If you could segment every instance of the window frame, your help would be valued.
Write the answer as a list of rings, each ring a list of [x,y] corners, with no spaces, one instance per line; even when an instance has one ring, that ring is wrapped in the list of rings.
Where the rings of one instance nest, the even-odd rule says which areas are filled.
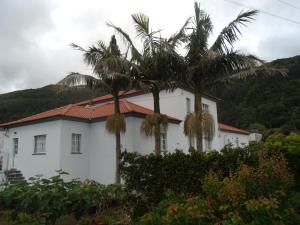
[[[35,135],[34,138],[34,151],[33,155],[45,155],[46,153],[46,143],[47,135],[45,134],[41,135]],[[42,149],[43,147],[42,151],[43,150],[42,152],[39,148],[38,150],[38,138],[43,138],[41,139],[45,142],[43,143],[42,144]]]
[[[161,148],[162,151],[167,151],[168,149],[167,134],[167,128],[162,126],[161,125],[161,129],[160,132],[161,130],[160,134],[161,136],[160,140],[161,138],[161,144],[160,142]]]
[[[205,103],[202,103],[202,110],[206,112],[209,112],[209,105]]]
[[[0,156],[0,172],[3,172],[4,167],[3,169],[4,165],[4,157],[2,156]]]
[[[186,98],[186,110],[187,114],[191,113],[191,99],[190,98]]]
[[[205,151],[213,150],[212,149],[212,140],[210,140],[206,137],[204,137],[205,147]]]
[[[18,154],[19,150],[19,138],[13,138],[13,151],[14,155]]]
[[[71,154],[82,154],[81,148],[82,138],[82,134],[78,133],[72,133],[71,136]],[[74,140],[73,138],[74,136]],[[77,136],[77,140],[76,138]],[[74,151],[75,150],[77,151]]]

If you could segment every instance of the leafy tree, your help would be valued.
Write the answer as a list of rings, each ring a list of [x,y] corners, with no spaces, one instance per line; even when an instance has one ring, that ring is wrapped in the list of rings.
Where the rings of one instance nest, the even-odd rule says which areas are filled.
[[[99,89],[111,94],[113,96],[114,104],[114,115],[108,117],[106,121],[106,129],[111,133],[115,134],[116,140],[116,166],[115,183],[120,183],[120,166],[121,144],[121,133],[126,131],[125,117],[120,113],[120,100],[119,93],[121,90],[125,90],[130,87],[131,82],[130,81],[129,73],[131,69],[131,63],[121,54],[114,35],[112,37],[109,46],[106,46],[103,42],[99,41],[96,46],[93,46],[87,49],[87,50],[75,44],[71,44],[74,48],[84,52],[84,61],[89,65],[93,67],[93,75],[87,75],[76,73],[72,73],[62,80],[60,84],[70,85],[85,84],[92,89]]]
[[[142,41],[143,47],[141,51],[136,48],[133,41],[127,33],[120,28],[110,23],[108,25],[116,30],[126,42],[131,52],[132,60],[136,65],[136,73],[134,74],[134,78],[139,87],[152,93],[154,104],[154,115],[147,116],[147,117],[141,126],[141,133],[147,136],[155,136],[155,150],[156,154],[161,154],[161,133],[160,129],[167,126],[167,117],[160,113],[160,101],[159,94],[161,90],[171,90],[175,87],[176,81],[182,75],[185,70],[185,66],[183,58],[176,52],[176,48],[182,40],[184,28],[188,22],[188,20],[184,25],[179,32],[173,35],[169,38],[162,38],[159,30],[152,31],[150,28],[149,18],[145,15],[141,13],[131,15],[136,29],[137,36]]]

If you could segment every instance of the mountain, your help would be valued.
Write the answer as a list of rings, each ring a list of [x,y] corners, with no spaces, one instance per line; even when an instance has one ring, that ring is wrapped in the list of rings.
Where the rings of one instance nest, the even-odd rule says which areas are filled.
[[[222,122],[246,129],[251,127],[252,124],[257,123],[266,127],[265,129],[280,128],[282,132],[287,133],[300,130],[300,56],[289,58],[276,60],[270,63],[277,68],[287,68],[289,71],[287,77],[277,76],[270,77],[256,76],[243,81],[235,81],[226,86],[220,87],[210,91],[214,95],[222,99],[218,104],[219,117]],[[98,92],[93,94],[90,90],[83,87],[74,87],[65,89],[61,89],[55,85],[49,85],[42,88],[17,91],[0,95],[0,122],[4,122],[16,119],[44,111],[53,108],[91,98],[103,94]]]
[[[212,93],[223,100],[218,103],[219,116],[220,120],[225,123],[231,124],[238,127],[245,128],[250,128],[252,124],[257,123],[264,125],[267,129],[280,128],[283,133],[288,133],[292,131],[300,131],[300,56],[294,56],[296,57],[275,60],[270,63],[275,68],[288,68],[288,76],[274,76],[270,77],[262,76],[255,76],[243,81],[236,81],[224,87],[218,87]]]
[[[63,89],[59,86],[55,85],[49,85],[44,87],[36,89],[29,89],[2,94],[0,96],[0,123],[10,121],[41,112],[64,105],[77,102],[91,98],[101,95],[101,93],[94,93],[89,89],[82,87],[72,87]]]

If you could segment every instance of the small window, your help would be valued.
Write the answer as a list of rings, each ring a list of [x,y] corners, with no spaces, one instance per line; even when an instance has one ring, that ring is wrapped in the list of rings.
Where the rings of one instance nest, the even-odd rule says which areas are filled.
[[[34,152],[35,154],[44,153],[46,152],[46,135],[36,135],[38,136],[34,136]]]
[[[186,109],[188,115],[191,111],[191,102],[190,98],[186,98]]]
[[[3,156],[0,156],[0,171],[3,171]]]
[[[81,144],[81,134],[72,134],[72,142],[71,153],[81,153],[81,148],[80,150]]]
[[[202,110],[206,112],[210,111],[209,110],[209,108],[208,104],[206,104],[202,103]]]
[[[13,138],[13,152],[14,154],[18,154],[18,138]]]
[[[194,148],[194,137],[190,134],[189,133],[188,138],[189,148],[193,148],[192,147]]]
[[[167,151],[167,128],[165,127],[161,127],[161,148],[163,151]]]
[[[212,145],[211,140],[208,140],[210,139],[206,137],[204,138],[205,142],[205,149],[206,151],[211,150],[211,143]]]

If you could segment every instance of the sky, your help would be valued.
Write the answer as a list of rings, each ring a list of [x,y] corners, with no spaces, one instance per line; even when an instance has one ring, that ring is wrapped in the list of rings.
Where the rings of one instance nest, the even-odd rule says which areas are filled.
[[[69,43],[75,43],[86,48],[100,40],[108,43],[114,31],[105,24],[111,22],[129,32],[132,38],[136,38],[130,14],[142,12],[150,17],[150,26],[155,30],[162,29],[162,36],[167,37],[179,30],[189,16],[193,16],[193,10],[194,0],[73,0],[0,0],[0,93],[4,93],[17,90],[42,87],[49,84],[55,84],[71,72],[89,73],[90,69],[82,62],[82,53],[71,48]],[[300,54],[300,0],[200,0],[200,6],[211,16],[214,26],[214,31],[210,40],[211,44],[220,31],[243,10],[253,8],[261,10],[255,21],[242,29],[243,35],[234,47],[244,53],[253,54],[267,61],[279,58],[291,57]],[[123,40],[117,39],[121,46]]]

